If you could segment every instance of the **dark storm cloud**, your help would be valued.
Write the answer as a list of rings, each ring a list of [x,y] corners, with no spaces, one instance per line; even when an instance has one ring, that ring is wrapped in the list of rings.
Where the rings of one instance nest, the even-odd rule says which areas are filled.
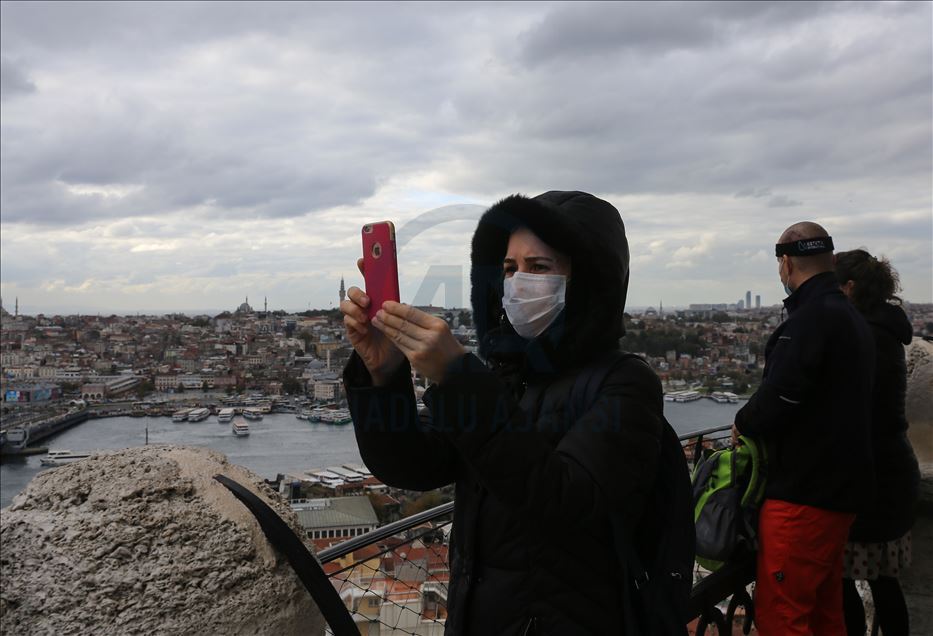
[[[160,4],[3,4],[3,52],[29,59],[39,74],[39,91],[28,106],[24,99],[4,105],[2,210],[5,222],[55,223],[162,213],[195,208],[219,218],[291,217],[366,200],[389,177],[439,168],[441,185],[491,198],[516,189],[540,190],[556,186],[621,193],[732,192],[763,182],[775,184],[774,207],[800,202],[783,190],[811,180],[849,179],[867,172],[909,174],[929,168],[930,37],[918,18],[929,17],[929,7],[780,3],[644,3],[540,5],[485,5],[179,4],[168,10]],[[864,15],[877,23],[870,32],[847,38],[841,26]],[[88,184],[128,190],[121,198],[87,191]],[[42,80],[51,93],[43,100]]]
[[[19,94],[27,94],[35,92],[36,88],[34,84],[30,81],[24,71],[11,61],[4,56],[0,56],[0,99],[5,100],[10,99]]]
[[[581,188],[620,202],[644,281],[689,280],[700,263],[708,276],[734,270],[752,245],[765,245],[797,218],[832,218],[855,241],[876,237],[916,266],[915,289],[929,289],[929,216],[931,157],[930,99],[933,76],[930,3],[713,2],[709,3],[14,3],[0,3],[2,94],[0,177],[4,280],[47,281],[52,290],[85,285],[105,297],[130,285],[146,297],[170,288],[180,295],[203,286],[235,290],[274,277],[285,290],[307,270],[337,276],[356,259],[358,222],[392,217],[416,238],[405,246],[406,258],[428,265],[434,248],[451,255],[478,209],[440,208],[450,203],[490,203],[509,193]],[[773,281],[773,259],[764,258],[760,276]],[[451,241],[438,249],[435,234]]]
[[[633,3],[575,2],[556,9],[523,36],[521,59],[531,66],[551,62],[563,63],[580,58],[602,57],[611,60],[616,54],[661,55],[668,52],[707,48],[726,40],[742,36],[742,32],[751,27],[774,29],[786,24],[800,21],[827,10],[832,3],[802,2],[694,2]]]

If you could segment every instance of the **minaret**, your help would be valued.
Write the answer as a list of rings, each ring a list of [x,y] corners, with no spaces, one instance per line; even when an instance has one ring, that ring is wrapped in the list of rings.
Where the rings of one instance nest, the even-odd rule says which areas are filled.
[[[264,297],[264,313],[268,313],[267,304],[267,297]]]
[[[663,318],[663,300],[660,300],[659,303],[659,318]]]
[[[18,317],[18,297],[19,296],[15,297],[15,311],[14,316],[17,317]]]
[[[339,293],[340,302],[342,303],[346,298],[346,293],[344,279],[342,276],[341,279]]]

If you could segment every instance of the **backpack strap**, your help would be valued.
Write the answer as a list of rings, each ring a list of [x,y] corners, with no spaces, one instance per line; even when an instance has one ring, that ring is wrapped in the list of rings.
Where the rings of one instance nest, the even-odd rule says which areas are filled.
[[[637,553],[620,513],[613,510],[610,514],[610,522],[616,554],[623,573],[623,608],[626,625],[626,633],[639,634],[637,615],[638,611],[633,602],[633,598],[649,581],[649,575]],[[577,376],[571,390],[569,405],[575,418],[580,417],[596,403],[599,391],[610,373],[623,361],[634,358],[647,365],[644,359],[632,353],[615,351],[582,369]]]
[[[763,498],[764,490],[767,479],[767,456],[764,445],[752,437],[741,435],[738,440],[749,449],[752,468],[748,486],[746,492],[742,495],[741,506],[759,506]]]
[[[286,523],[263,501],[252,492],[237,482],[223,475],[218,474],[213,478],[232,492],[256,518],[265,535],[272,545],[285,555],[288,561],[316,603],[335,636],[345,636],[358,635],[359,631],[352,618],[333,586],[316,559]]]

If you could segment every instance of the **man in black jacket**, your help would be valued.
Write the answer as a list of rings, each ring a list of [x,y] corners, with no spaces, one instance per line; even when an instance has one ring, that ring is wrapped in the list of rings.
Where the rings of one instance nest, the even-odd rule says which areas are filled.
[[[786,229],[776,247],[780,279],[790,295],[783,301],[789,315],[768,340],[762,385],[735,417],[735,431],[763,439],[768,453],[768,482],[759,520],[755,621],[762,636],[798,634],[844,634],[841,581],[843,548],[854,516],[872,496],[874,485],[870,439],[870,422],[874,349],[869,326],[840,290],[833,273],[832,239],[820,225],[804,221]]]

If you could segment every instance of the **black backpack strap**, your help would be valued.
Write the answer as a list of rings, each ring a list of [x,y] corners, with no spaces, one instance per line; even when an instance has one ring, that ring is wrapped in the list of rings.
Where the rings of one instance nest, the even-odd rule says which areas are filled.
[[[256,518],[269,542],[283,553],[317,605],[335,636],[357,636],[359,631],[335,589],[315,558],[291,529],[270,507],[252,492],[237,482],[223,475],[218,474],[213,477],[232,492],[250,511]]]
[[[633,605],[632,600],[649,581],[649,576],[638,555],[627,531],[620,513],[614,511],[610,516],[614,547],[623,573],[623,583],[627,589],[623,591],[624,617],[627,626],[626,633],[638,634],[636,614],[641,610]],[[574,417],[580,417],[595,403],[600,389],[608,376],[623,361],[633,358],[647,364],[643,358],[634,354],[621,352],[613,353],[582,369],[575,379],[571,392],[570,405],[573,410]],[[634,586],[634,593],[629,587]]]

